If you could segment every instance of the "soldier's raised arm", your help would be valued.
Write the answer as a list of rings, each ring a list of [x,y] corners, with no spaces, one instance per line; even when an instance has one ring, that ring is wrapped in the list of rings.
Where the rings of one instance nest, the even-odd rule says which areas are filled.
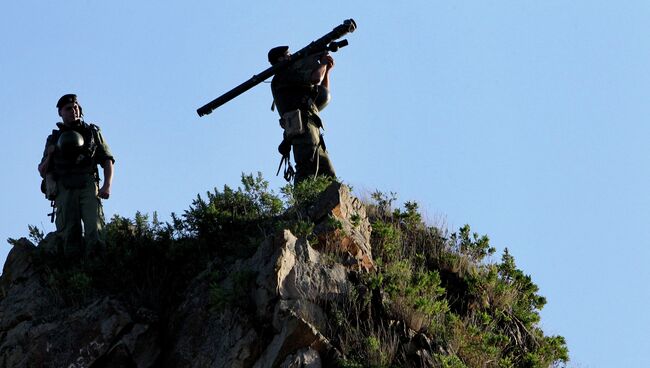
[[[321,85],[329,89],[329,74],[330,70],[334,67],[334,59],[329,53],[325,53],[320,59],[320,66],[316,69],[312,75],[312,82],[315,84]]]

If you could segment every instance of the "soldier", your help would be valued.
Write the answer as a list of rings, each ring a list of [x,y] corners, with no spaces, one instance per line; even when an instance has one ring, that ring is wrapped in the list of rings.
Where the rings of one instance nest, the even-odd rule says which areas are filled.
[[[97,255],[104,247],[103,229],[104,225],[104,218],[101,199],[108,199],[111,192],[114,159],[97,125],[84,123],[82,109],[77,100],[77,96],[73,94],[66,94],[59,99],[56,106],[62,120],[47,138],[43,157],[38,167],[41,177],[46,179],[46,196],[56,202],[56,220],[57,238],[62,246],[66,257]],[[103,168],[103,185],[99,188],[98,164]],[[82,237],[82,221],[85,241]]]
[[[278,149],[288,163],[289,154],[292,146],[296,165],[295,184],[315,175],[337,177],[328,155],[323,137],[319,130],[324,127],[318,113],[326,106],[330,99],[329,88],[329,73],[334,65],[334,60],[327,52],[308,56],[297,61],[288,68],[276,74],[272,80],[271,87],[275,105],[281,117],[280,124],[284,128],[283,140]],[[268,53],[268,60],[272,65],[291,58],[288,46],[281,46],[271,49]],[[285,179],[290,180],[291,175],[285,172]]]

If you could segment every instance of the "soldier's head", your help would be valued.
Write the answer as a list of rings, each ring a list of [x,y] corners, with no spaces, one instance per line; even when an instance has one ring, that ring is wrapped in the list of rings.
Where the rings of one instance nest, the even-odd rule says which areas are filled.
[[[290,58],[291,54],[288,50],[289,50],[289,46],[279,46],[271,49],[268,53],[268,61],[273,65],[274,65],[282,61],[287,60]]]
[[[69,124],[81,119],[83,115],[82,108],[78,103],[76,94],[66,94],[61,97],[58,101],[56,107],[57,107],[59,116],[62,118],[64,124]]]

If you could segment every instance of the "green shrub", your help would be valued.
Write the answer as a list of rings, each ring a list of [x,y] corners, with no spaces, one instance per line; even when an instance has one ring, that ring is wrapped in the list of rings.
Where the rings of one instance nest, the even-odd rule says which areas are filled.
[[[212,192],[207,192],[205,199],[199,194],[190,207],[183,215],[182,227],[188,230],[193,235],[200,237],[211,237],[218,236],[221,232],[234,229],[239,230],[242,225],[254,222],[262,222],[280,214],[283,209],[282,201],[268,189],[268,182],[263,179],[260,172],[256,177],[242,174],[242,181],[244,188],[232,189],[226,185],[221,192],[215,188]]]
[[[406,202],[403,209],[393,208],[396,198],[393,192],[389,196],[376,191],[373,195],[375,202],[369,205],[372,228],[371,242],[377,269],[360,277],[360,283],[374,295],[381,295],[381,304],[371,303],[365,307],[344,306],[344,314],[353,320],[364,317],[372,319],[367,326],[361,323],[344,323],[345,329],[358,333],[347,333],[348,339],[340,343],[348,345],[343,352],[361,344],[354,341],[354,336],[374,336],[369,326],[380,324],[387,319],[403,320],[414,331],[422,330],[431,338],[433,358],[436,366],[447,367],[497,366],[504,367],[538,367],[556,365],[568,361],[568,351],[562,336],[545,336],[539,327],[539,311],[546,302],[531,279],[515,266],[514,259],[506,248],[499,263],[485,262],[495,251],[487,236],[473,233],[467,224],[446,237],[446,231],[424,224],[416,202]],[[397,365],[408,365],[409,358],[403,349],[389,363]],[[367,352],[365,356],[350,355],[350,361],[368,361]],[[442,354],[437,351],[446,351],[450,354]],[[346,333],[339,328],[338,333]]]
[[[283,187],[281,191],[285,198],[287,205],[294,208],[299,209],[313,203],[322,192],[333,183],[335,179],[323,176],[317,176],[316,178],[304,180],[296,185],[292,185],[288,184]]]

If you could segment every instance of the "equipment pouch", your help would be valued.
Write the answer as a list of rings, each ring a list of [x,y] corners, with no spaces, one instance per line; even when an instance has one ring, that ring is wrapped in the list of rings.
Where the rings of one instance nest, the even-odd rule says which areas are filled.
[[[291,138],[305,132],[304,124],[303,123],[300,110],[296,108],[296,110],[289,111],[283,114],[280,120],[280,125],[285,131],[285,138]]]
[[[44,193],[47,199],[49,200],[53,200],[55,199],[57,194],[58,194],[57,189],[57,184],[53,173],[48,173],[50,174],[46,174],[44,181],[43,179],[44,185]],[[42,186],[42,191],[43,189],[43,184]]]

